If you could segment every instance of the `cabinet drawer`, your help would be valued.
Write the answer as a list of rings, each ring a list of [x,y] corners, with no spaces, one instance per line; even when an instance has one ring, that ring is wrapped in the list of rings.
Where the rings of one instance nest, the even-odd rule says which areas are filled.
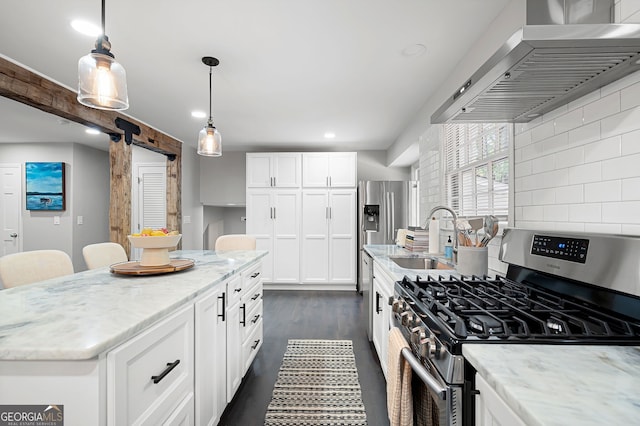
[[[232,306],[239,302],[243,293],[243,281],[240,275],[231,278],[227,284],[228,306]]]
[[[136,336],[107,354],[107,390],[108,424],[113,425],[133,424],[148,425],[162,424],[193,389],[194,377],[194,316],[193,305],[182,309]]]
[[[190,393],[179,405],[169,417],[162,425],[165,426],[190,426],[195,425],[194,416],[194,394]]]
[[[258,262],[257,264],[251,267],[242,273],[243,281],[243,286],[246,291],[254,287],[261,282],[262,276],[261,271],[262,273],[262,262]]]
[[[258,324],[262,322],[262,300],[260,299],[256,305],[253,305],[253,309],[249,309],[245,304],[245,311],[240,315],[244,315],[243,322],[241,331],[242,335],[242,342],[245,342],[254,331]]]
[[[246,372],[250,366],[253,361],[263,342],[263,321],[261,317],[257,322],[252,334],[244,342],[242,346],[243,370],[243,377]]]
[[[254,310],[257,305],[262,301],[263,292],[263,288],[262,283],[258,283],[257,285],[250,289],[246,292],[244,298],[243,296],[243,301],[247,308],[247,312]]]

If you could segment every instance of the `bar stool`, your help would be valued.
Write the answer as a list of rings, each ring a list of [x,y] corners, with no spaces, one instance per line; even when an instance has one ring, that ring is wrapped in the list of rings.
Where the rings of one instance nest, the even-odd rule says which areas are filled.
[[[5,288],[9,288],[41,281],[61,276],[70,275],[74,273],[74,269],[71,259],[68,254],[60,250],[34,250],[6,255],[0,258],[0,279]]]
[[[256,241],[255,237],[244,234],[229,234],[227,235],[223,235],[217,238],[215,244],[215,251],[240,250],[256,250]]]
[[[103,243],[96,243],[85,246],[82,251],[84,259],[88,269],[94,269],[103,267],[118,263],[129,261],[125,250],[120,244],[113,242],[105,242]]]

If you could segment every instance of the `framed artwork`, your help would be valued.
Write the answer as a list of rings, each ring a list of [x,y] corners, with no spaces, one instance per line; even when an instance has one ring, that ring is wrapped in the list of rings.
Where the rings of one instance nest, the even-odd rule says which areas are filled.
[[[25,167],[26,185],[26,210],[51,211],[60,211],[65,210],[65,162],[27,162]]]

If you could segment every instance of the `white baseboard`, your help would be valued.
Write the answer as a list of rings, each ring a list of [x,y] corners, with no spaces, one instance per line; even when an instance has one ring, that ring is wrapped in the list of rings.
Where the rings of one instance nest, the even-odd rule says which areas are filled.
[[[318,290],[345,291],[356,291],[356,283],[334,284],[326,284],[318,283],[314,284],[292,283],[270,283],[264,282],[262,287],[266,290],[297,290],[301,291]]]

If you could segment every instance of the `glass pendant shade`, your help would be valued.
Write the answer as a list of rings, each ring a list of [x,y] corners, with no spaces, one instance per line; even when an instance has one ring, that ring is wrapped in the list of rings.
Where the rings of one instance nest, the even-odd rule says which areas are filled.
[[[222,138],[220,133],[210,123],[199,132],[197,155],[210,156],[217,157],[222,155]]]
[[[95,51],[79,59],[78,65],[78,78],[79,78],[77,99],[82,104],[92,108],[108,110],[126,110],[129,106],[126,81],[126,74],[124,69],[112,56]]]

